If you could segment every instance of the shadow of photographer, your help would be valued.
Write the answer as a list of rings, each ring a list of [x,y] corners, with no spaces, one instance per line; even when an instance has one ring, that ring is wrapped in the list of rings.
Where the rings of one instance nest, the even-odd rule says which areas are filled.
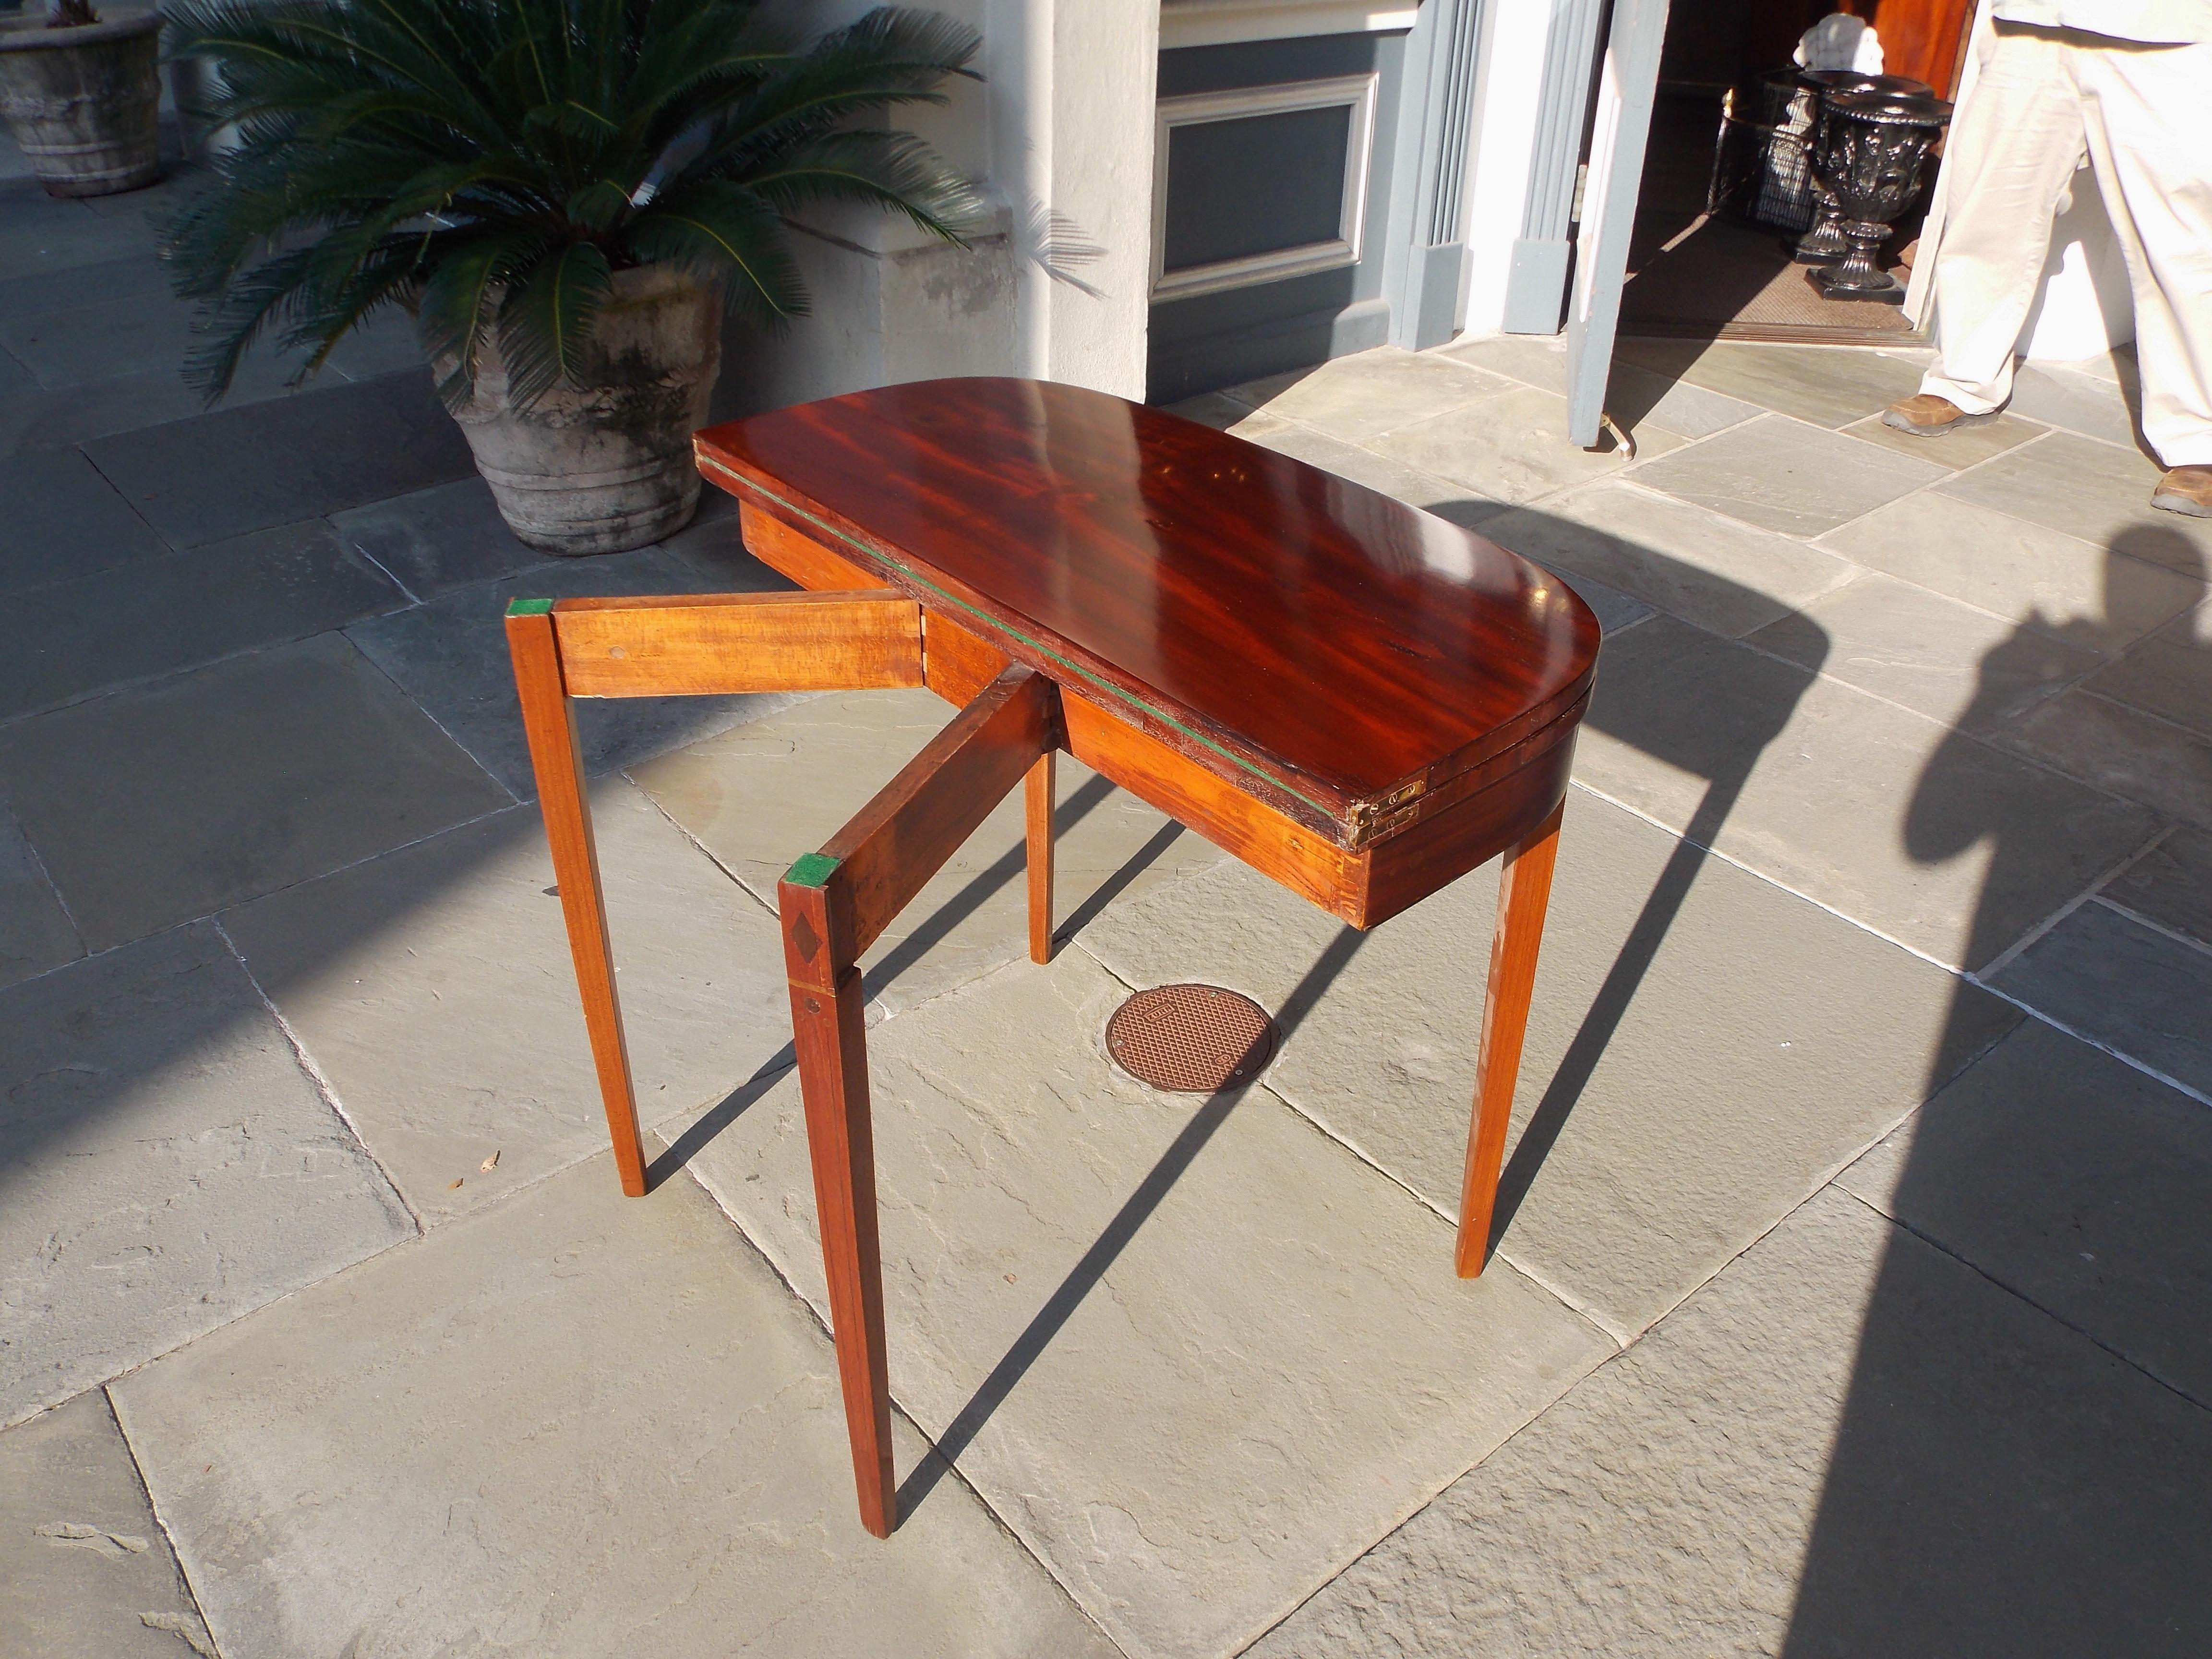
[[[1790,1656],[1925,1652],[1977,1656],[2201,1654],[2212,1647],[2212,1609],[2200,1568],[2212,1538],[2211,1246],[2201,1222],[2212,1200],[2212,1109],[2064,1032],[2132,1044],[2111,1012],[2156,988],[2126,983],[2125,962],[2084,963],[2071,980],[2095,1000],[2049,1007],[2030,986],[2032,1012],[1961,1072],[1931,1071],[1922,1110],[1845,1182],[1893,1221],[1865,1297],[1865,1314],[1804,1559],[1784,1651]],[[2102,611],[2055,617],[2033,610],[1982,657],[1972,699],[1924,766],[1899,823],[1904,847],[1916,862],[1936,866],[1982,850],[1988,864],[1952,1000],[1951,1030],[1986,1025],[1995,990],[2013,994],[2008,969],[2027,949],[2081,950],[2057,933],[2075,904],[2022,930],[2020,895],[2044,878],[2045,827],[2021,822],[1981,793],[1984,737],[2036,722],[2053,641],[2108,652],[2120,621],[2144,614],[2147,587],[2205,569],[2186,539],[2159,526],[2136,526],[2116,536],[2104,556]],[[2163,689],[2212,681],[2212,643],[2186,614],[2156,634]],[[2106,666],[2063,698],[2093,697],[2117,671]],[[2212,1054],[2212,1013],[2197,1006],[2197,1042]],[[2111,872],[2083,872],[2089,905]],[[2126,748],[2120,714],[2109,711],[2115,751]],[[2130,763],[2118,751],[2103,758],[2117,777]]]

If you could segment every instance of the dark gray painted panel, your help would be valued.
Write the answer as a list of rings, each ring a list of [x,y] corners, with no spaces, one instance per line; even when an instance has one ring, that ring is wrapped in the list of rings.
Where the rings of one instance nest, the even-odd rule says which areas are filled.
[[[1158,95],[1162,98],[1255,86],[1336,77],[1380,70],[1395,70],[1404,35],[1358,33],[1249,42],[1164,51],[1159,54]]]
[[[1340,106],[1273,112],[1177,126],[1170,131],[1164,268],[1170,272],[1334,239],[1341,228],[1346,154],[1350,137],[1352,109]]]
[[[1164,301],[1152,307],[1150,336],[1155,347],[1182,345],[1208,334],[1232,331],[1249,325],[1277,323],[1314,312],[1341,308],[1363,297],[1357,293],[1357,274],[1352,268],[1342,267],[1268,283]]]
[[[1152,403],[1171,403],[1188,396],[1376,347],[1387,342],[1390,317],[1389,305],[1377,298],[1250,324],[1194,337],[1167,350],[1154,347],[1146,397]]]
[[[1160,53],[1158,93],[1164,97],[1376,71],[1377,91],[1364,232],[1359,263],[1352,267],[1156,304],[1151,308],[1146,397],[1163,403],[1382,343],[1389,337],[1389,307],[1380,299],[1407,39],[1404,33],[1322,36],[1179,49]]]

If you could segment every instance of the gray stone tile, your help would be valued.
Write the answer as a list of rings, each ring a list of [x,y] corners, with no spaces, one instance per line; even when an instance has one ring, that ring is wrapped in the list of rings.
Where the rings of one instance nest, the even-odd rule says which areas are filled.
[[[183,420],[204,413],[205,401],[171,370],[52,389],[38,388],[26,372],[18,387],[0,386],[0,456],[70,448],[93,439]],[[234,408],[294,395],[277,376],[250,376],[225,398],[225,408]]]
[[[1911,1229],[2202,1404],[2212,1402],[2212,1323],[2202,1316],[2212,1292],[2212,1236],[2195,1223],[2212,1206],[2212,1110],[2084,1043],[2031,1019],[1840,1176],[1841,1184]]]
[[[1937,467],[1797,422],[1766,417],[1729,429],[1675,454],[1665,455],[1638,468],[1637,483],[1766,529],[1798,536],[1818,536],[1944,475]]]
[[[64,282],[37,275],[0,279],[0,319],[9,321],[111,301],[137,298],[166,300],[171,292],[167,273],[156,259],[142,257],[113,259],[73,269]]]
[[[55,389],[129,376],[162,375],[181,378],[185,364],[197,341],[194,328],[195,307],[162,294],[138,293],[83,301],[0,322],[0,346],[30,369],[40,386]],[[256,347],[240,368],[240,381],[264,386],[292,383],[305,368],[306,356],[297,353],[281,359],[268,347]],[[319,383],[342,384],[342,377],[330,373]]]
[[[823,845],[915,755],[956,712],[926,691],[829,694],[631,769],[630,776],[765,903],[774,905],[776,884],[796,856]],[[1022,793],[1015,790],[985,822],[863,958],[872,1000],[880,1012],[905,1009],[1028,951]],[[1057,763],[1056,917],[1060,938],[1079,934],[1103,908],[1227,856],[1064,755]]]
[[[1462,337],[1437,350],[1436,355],[1516,380],[1543,390],[1564,396],[1566,389],[1566,362],[1564,336],[1497,334]]]
[[[2130,398],[2138,394],[2140,378],[2136,347],[2131,340],[2111,348],[2107,352],[2082,359],[2066,361],[2045,361],[2033,366],[2040,371],[2058,373],[2063,375],[2085,375],[2122,388]]]
[[[1553,572],[1588,604],[1598,617],[1602,635],[1608,635],[1632,625],[1654,613],[1652,606],[1588,577]]]
[[[357,381],[404,371],[420,371],[428,358],[413,319],[395,304],[376,313],[350,331],[332,349],[327,366],[346,379]]]
[[[2145,844],[2158,827],[2155,816],[1830,679],[1820,678],[1664,617],[1656,617],[1609,642],[1577,754],[1577,777],[1677,832],[1692,826],[1723,854],[1860,923],[1953,966],[1981,967]],[[2038,720],[2078,692],[2039,708]]]
[[[509,797],[338,635],[326,636],[208,667],[158,686],[117,694],[0,727],[0,781],[90,949],[100,950],[337,867],[508,804]]]
[[[0,1627],[9,1631],[9,1650],[21,1659],[180,1659],[187,1651],[211,1655],[204,1626],[182,1580],[167,1536],[152,1513],[137,1470],[104,1394],[94,1389],[0,1435]]]
[[[1249,407],[1220,392],[1208,392],[1165,406],[1167,411],[1220,430],[1229,429],[1251,413]]]
[[[295,640],[404,605],[406,599],[382,573],[343,545],[327,524],[317,519],[23,592],[0,616],[0,720],[71,701],[106,688],[196,666],[240,652]]]
[[[1456,360],[1386,346],[1333,360],[1291,378],[1281,389],[1244,399],[1268,413],[1302,422],[1356,444],[1408,423],[1466,406],[1512,388],[1512,380]]]
[[[1884,424],[1878,412],[1841,428],[1845,434],[1887,449],[1955,471],[1976,465],[2045,434],[2051,428],[2007,412],[1992,421],[1930,437],[1902,432]]]
[[[0,592],[13,593],[38,586],[160,558],[170,550],[162,540],[80,453],[65,450],[36,455],[0,458],[0,498],[9,505],[0,521]]]
[[[260,404],[92,441],[84,447],[94,464],[148,521],[178,547],[193,545],[343,510],[469,476],[474,468],[465,442],[438,403],[424,371],[325,388],[278,402]]]
[[[2182,826],[2106,884],[2102,897],[2150,921],[2212,946],[2212,835]]]
[[[1869,573],[1846,587],[1813,599],[1802,613],[1823,639],[1801,625],[1782,624],[1748,635],[1749,641],[1932,718],[1978,732],[2019,715],[2097,669],[2105,659],[2095,652],[2008,622],[1884,574]]]
[[[120,259],[148,256],[151,239],[144,226],[118,222],[95,213],[82,201],[50,198],[29,179],[11,179],[0,191],[0,280],[24,277],[65,279],[79,267],[106,264]]]
[[[2185,726],[2202,736],[2212,737],[2212,607],[2205,607],[2175,621],[2092,677],[2087,687],[2103,696],[2133,706]]]
[[[1571,797],[1537,981],[1501,1200],[1503,1252],[1626,1339],[1665,1314],[2020,1017],[1997,1000],[1757,878],[1696,852],[1610,804],[1577,790]],[[1229,984],[1273,1008],[1300,1009],[1267,1085],[1452,1218],[1457,1215],[1495,902],[1495,872],[1486,867],[1368,936],[1353,935],[1241,866],[1226,866],[1111,913],[1085,941],[1118,976],[1140,985],[1195,979]]]
[[[2201,581],[2212,558],[2212,521],[2153,509],[2148,498],[2161,473],[2156,465],[2133,450],[2063,432],[2058,432],[1958,475],[1939,486],[1942,492],[2165,567]]]
[[[94,213],[131,225],[138,230],[149,254],[154,252],[155,237],[149,218],[153,212],[166,209],[196,185],[196,176],[183,168],[183,145],[173,108],[164,107],[161,112],[161,149],[164,175],[153,185],[133,191],[83,199],[85,206]],[[165,96],[165,105],[173,104],[173,96]]]
[[[0,986],[12,984],[83,955],[83,947],[72,922],[11,811],[0,800]]]
[[[1758,416],[1760,407],[1623,362],[1615,362],[1610,374],[1607,397],[1607,410],[1632,432],[1639,432],[1647,422],[1690,438],[1706,436]]]
[[[712,586],[695,568],[647,548],[627,554],[548,562],[507,576],[452,590],[423,606],[356,624],[348,634],[362,653],[421,705],[441,726],[520,799],[534,798],[536,789],[501,619],[511,598],[687,593]],[[732,696],[579,700],[574,708],[586,766],[592,773],[623,766],[792,705],[799,698],[791,693]]]
[[[0,1421],[16,1421],[409,1236],[414,1229],[397,1195],[300,1067],[289,1043],[213,928],[202,924],[102,955],[0,992],[0,1161],[9,1188],[0,1225]]]
[[[1309,364],[1222,388],[1220,395],[1249,409],[1258,409],[1314,372],[1318,366]]]
[[[473,1212],[607,1146],[607,1127],[584,1030],[557,893],[538,814],[526,805],[227,912],[222,921],[255,976],[312,1054],[357,1130],[427,1224]],[[636,1097],[648,1124],[719,1106],[759,1070],[789,1064],[790,1019],[779,934],[771,914],[713,865],[635,788],[617,777],[593,788],[595,830]]]
[[[1429,510],[1468,526],[1480,522],[1502,508],[1502,504],[1485,499],[1470,500],[1468,489],[1463,485],[1324,434],[1262,411],[1232,429],[1235,434],[1412,505]]]
[[[1633,1659],[1695,1653],[2188,1656],[2212,1642],[2212,1619],[2194,1571],[2212,1520],[2212,1417],[1847,1197],[1828,1192],[1809,1203],[1657,1331],[1612,1363],[1334,1582],[1253,1650],[1254,1659],[1419,1659],[1462,1655],[1601,1653]]]
[[[1103,1053],[1103,1025],[1126,989],[1078,951],[1043,969],[1023,963],[877,1028],[870,1044],[891,1376],[895,1395],[1015,1531],[1130,1654],[1234,1653],[1438,1488],[1497,1445],[1612,1350],[1603,1335],[1502,1262],[1472,1284],[1453,1275],[1449,1226],[1260,1090],[1206,1100],[1158,1095],[1116,1074]],[[723,1132],[693,1165],[799,1291],[821,1306],[822,1275],[797,1088],[786,1081]]]
[[[2212,828],[2212,740],[2078,687],[2038,706],[2017,720],[1994,729],[1991,741],[2100,787],[2200,826]]]
[[[416,598],[427,599],[454,586],[501,577],[555,562],[546,555],[526,546],[512,535],[481,477],[471,477],[331,514],[329,520],[343,542],[381,567]],[[586,562],[584,568],[599,568],[598,562]]]
[[[1543,564],[1589,575],[1711,631],[1736,637],[1784,617],[1817,595],[1839,586],[1859,573],[1841,557],[1610,479],[1548,501],[1540,508],[1520,508],[1486,522],[1483,534]]]
[[[2081,374],[2068,367],[2022,364],[2016,370],[2009,411],[2114,444],[2134,447],[2138,444],[2137,424],[2129,392],[2112,379]],[[2109,376],[2112,368],[2108,360],[2104,366]]]
[[[2118,651],[2202,599],[2204,586],[2160,563],[2129,556],[2126,540],[2118,552],[1935,490],[1921,491],[1877,509],[1823,538],[1821,543],[1854,562],[2092,649]]]
[[[690,523],[659,543],[661,550],[674,556],[681,568],[696,572],[706,587],[717,591],[744,592],[796,591],[795,583],[752,556],[745,549],[741,538],[738,505],[733,497],[712,485],[702,489],[697,512]]]
[[[591,1659],[647,1644],[667,1653],[1054,1655],[1108,1659],[1113,1650],[964,1486],[945,1480],[887,1543],[860,1528],[831,1349],[821,1330],[692,1182],[672,1182],[646,1200],[624,1200],[604,1158],[183,1350],[118,1385],[118,1411],[226,1659],[347,1652],[360,1659],[508,1648],[550,1659]],[[926,1449],[903,1419],[894,1419],[899,1465],[911,1470]]]
[[[1918,365],[1867,349],[1806,347],[1736,342],[1624,339],[1616,347],[1615,361],[1821,426],[1838,429],[1917,392],[1923,372]]]
[[[1467,408],[1401,428],[1374,443],[1377,453],[1468,487],[1481,497],[1512,504],[1528,502],[1571,485],[1618,471],[1629,462],[1607,439],[1602,452],[1585,451],[1566,436],[1566,403],[1563,397],[1524,386],[1508,391]],[[1642,456],[1659,455],[1680,445],[1681,438],[1653,424],[1634,433]]]
[[[1633,432],[1648,421],[1685,437],[1702,437],[1758,415],[1759,407],[1638,366],[1617,356],[1611,370],[1606,402],[1607,410]],[[1458,342],[1440,349],[1441,355],[1505,374],[1545,391],[1565,395],[1566,363],[1564,336],[1496,335]]]
[[[2091,902],[2072,913],[2006,966],[1993,982],[2000,988],[2074,1030],[2212,1097],[2212,949],[2184,942],[2098,902]]]

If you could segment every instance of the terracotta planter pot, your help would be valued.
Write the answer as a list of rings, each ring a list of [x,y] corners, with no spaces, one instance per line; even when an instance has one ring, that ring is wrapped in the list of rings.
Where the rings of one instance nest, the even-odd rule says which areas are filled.
[[[507,368],[494,343],[479,359],[474,398],[455,415],[507,524],[520,540],[556,554],[584,555],[627,550],[659,539],[688,524],[696,511],[701,483],[691,451],[691,434],[703,424],[720,362],[721,297],[670,267],[648,267],[616,274],[613,295],[601,313],[580,388],[559,384],[525,410],[509,405]],[[452,368],[451,357],[433,362],[434,373],[441,380]]]
[[[144,187],[160,177],[158,125],[160,15],[152,9],[116,9],[95,23],[70,27],[47,27],[41,19],[0,25],[0,113],[46,191],[59,198],[102,195]]]

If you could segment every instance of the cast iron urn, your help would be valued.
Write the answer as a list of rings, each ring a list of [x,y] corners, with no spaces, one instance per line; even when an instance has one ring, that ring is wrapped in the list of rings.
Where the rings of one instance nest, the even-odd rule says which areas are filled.
[[[1876,265],[1876,256],[1892,223],[1911,206],[1919,188],[1923,161],[1952,110],[1948,103],[1930,97],[1859,91],[1832,93],[1824,100],[1827,117],[1821,128],[1815,168],[1820,183],[1833,194],[1844,215],[1840,228],[1850,248],[1839,264],[1810,270],[1809,277],[1828,298],[1902,302],[1903,287]]]
[[[1838,93],[1873,91],[1899,97],[1913,96],[1933,100],[1932,88],[1907,77],[1836,70],[1799,70],[1796,81],[1814,94],[1814,109],[1809,125],[1808,162],[1817,162],[1822,146],[1823,131],[1829,118],[1828,99]],[[1816,211],[1813,226],[1793,242],[1785,240],[1784,247],[1795,262],[1808,264],[1832,264],[1846,257],[1851,246],[1841,229],[1844,213],[1833,194],[1821,183],[1816,167],[1811,170]]]

